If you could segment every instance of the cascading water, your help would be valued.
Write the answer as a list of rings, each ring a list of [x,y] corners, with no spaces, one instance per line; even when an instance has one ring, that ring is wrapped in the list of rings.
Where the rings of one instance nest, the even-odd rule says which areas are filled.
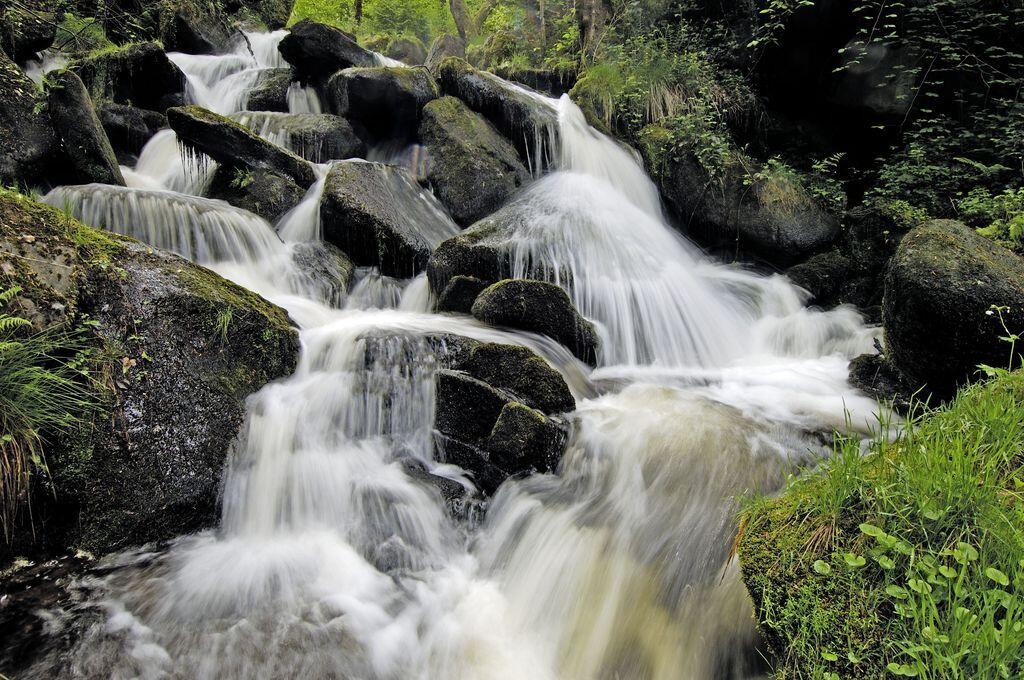
[[[591,371],[549,338],[492,329],[464,316],[431,314],[426,280],[398,281],[367,271],[346,300],[325,297],[315,281],[281,274],[292,248],[320,239],[318,206],[323,180],[276,227],[221,203],[183,195],[162,178],[162,190],[67,187],[46,198],[84,219],[201,261],[285,307],[301,328],[303,352],[296,374],[257,393],[226,474],[221,528],[179,540],[157,551],[119,555],[97,587],[107,616],[85,634],[70,656],[72,674],[84,677],[581,679],[746,678],[759,674],[751,609],[730,554],[738,496],[777,489],[791,466],[824,454],[818,433],[848,422],[865,433],[876,404],[851,390],[844,379],[848,358],[871,347],[872,333],[850,309],[824,313],[805,309],[803,294],[782,277],[767,277],[712,262],[665,224],[654,188],[630,152],[587,127],[575,105],[531,95],[537,106],[558,114],[558,168],[534,183],[504,211],[509,226],[498,241],[511,255],[513,274],[559,281],[603,335],[599,369]],[[452,335],[529,346],[565,375],[577,401],[570,446],[558,473],[504,483],[479,526],[452,520],[437,493],[416,470],[469,484],[461,470],[432,461],[433,372],[448,361]],[[222,63],[179,60],[233,78],[234,54]],[[185,174],[176,166],[163,177]]]

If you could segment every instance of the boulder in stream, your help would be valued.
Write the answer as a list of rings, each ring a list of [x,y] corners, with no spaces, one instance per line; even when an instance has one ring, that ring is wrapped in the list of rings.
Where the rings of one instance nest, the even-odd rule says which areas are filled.
[[[457,275],[452,277],[444,288],[438,295],[436,306],[438,312],[453,312],[469,314],[476,298],[490,283],[472,276]]]
[[[366,144],[355,132],[346,118],[329,114],[301,114],[266,112],[243,112],[233,115],[234,119],[262,137],[274,140],[306,160],[316,163],[360,157],[366,155]]]
[[[174,0],[165,4],[160,17],[160,38],[166,50],[191,54],[215,54],[227,51],[230,40],[230,31],[226,18],[218,5],[211,4],[204,7],[198,3],[178,0],[175,4]]]
[[[423,65],[427,57],[427,51],[424,46],[419,40],[406,37],[399,37],[390,40],[385,49],[384,54],[388,57],[402,62],[410,66],[416,66]]]
[[[109,102],[97,106],[97,114],[120,163],[126,165],[132,165],[146,143],[160,130],[168,126],[166,116],[158,112]]]
[[[328,83],[328,96],[332,110],[360,124],[378,139],[405,139],[414,137],[425,105],[440,96],[438,85],[426,69],[394,67],[348,68],[334,75]]]
[[[265,170],[288,178],[304,189],[312,185],[316,178],[312,167],[303,159],[261,138],[243,126],[230,119],[197,106],[171,108],[167,112],[168,122],[183,144],[224,164],[245,168],[250,171]]]
[[[264,169],[249,170],[245,168],[226,165],[221,165],[216,170],[205,193],[207,197],[223,200],[234,206],[253,213],[273,224],[300,202],[307,192],[289,178]]]
[[[113,47],[90,53],[72,62],[68,68],[76,73],[84,82],[94,101],[109,101],[162,112],[179,102],[185,86],[185,77],[178,67],[168,59],[163,49],[157,43],[135,43],[121,47]]]
[[[6,2],[6,7],[0,10],[0,48],[15,62],[22,63],[32,58],[38,53],[52,46],[56,37],[57,22],[53,13],[41,10],[27,11],[21,6]]]
[[[5,53],[0,52],[0,185],[29,185],[42,176],[50,162],[53,150],[58,143],[43,99],[37,87]]]
[[[554,339],[572,351],[581,360],[592,365],[596,364],[598,345],[598,337],[593,325],[579,314],[566,292],[559,286],[544,281],[517,279],[505,279],[491,285],[476,298],[472,308],[472,315],[479,320],[497,326],[505,326],[546,335]]]
[[[446,96],[429,103],[424,108],[418,136],[427,148],[429,156],[427,178],[441,202],[446,206],[457,223],[467,226],[492,213],[499,208],[523,185],[529,181],[531,175],[520,161],[515,148],[496,131],[493,126],[457,98]]]
[[[294,67],[296,73],[304,79],[317,80],[326,78],[337,71],[355,66],[370,66],[376,62],[373,54],[358,45],[354,37],[338,29],[306,19],[298,22],[289,29],[289,34],[280,41],[279,50],[286,61]]]
[[[62,71],[54,74],[49,74],[45,81],[51,120],[61,144],[63,154],[70,163],[59,173],[73,184],[99,183],[125,186],[125,181],[120,169],[117,158],[82,80],[71,71]]]
[[[260,71],[254,84],[247,94],[244,109],[251,111],[272,111],[285,113],[289,112],[288,93],[294,79],[294,74],[291,68],[285,67],[281,68],[271,68]]]
[[[882,313],[888,358],[899,371],[913,383],[924,383],[940,397],[951,397],[957,387],[978,376],[980,364],[1004,368],[1010,364],[1011,345],[1000,338],[1008,335],[1003,325],[1014,333],[1024,328],[1024,259],[959,223],[948,220],[935,220],[916,227],[905,236],[890,263],[886,281]]]
[[[412,276],[425,269],[432,250],[445,238],[457,232],[457,228],[434,197],[422,189],[405,169],[380,163],[360,161],[344,161],[333,165],[328,175],[321,203],[321,217],[324,239],[340,247],[359,266],[377,266],[382,274],[403,278]]]
[[[439,66],[443,61],[449,57],[455,57],[461,59],[466,59],[466,49],[464,41],[457,36],[449,34],[445,34],[437,37],[431,45],[428,52],[424,63],[430,71],[436,74]]]
[[[52,487],[33,494],[35,531],[19,534],[20,545],[57,549],[71,545],[99,553],[184,534],[213,525],[219,516],[218,500],[223,467],[246,412],[245,399],[266,383],[290,374],[297,362],[299,339],[283,309],[189,261],[128,239],[82,225],[60,211],[9,192],[0,192],[0,268],[7,282],[22,288],[10,307],[38,327],[83,328],[97,378],[94,414],[80,429],[53,441],[46,454]]]

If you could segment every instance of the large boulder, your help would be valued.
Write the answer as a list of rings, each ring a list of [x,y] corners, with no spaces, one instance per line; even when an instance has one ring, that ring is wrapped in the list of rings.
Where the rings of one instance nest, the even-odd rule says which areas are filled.
[[[359,265],[379,267],[381,274],[398,277],[410,277],[425,269],[431,251],[443,240],[459,230],[430,193],[423,190],[405,169],[384,164],[359,161],[346,161],[333,164],[327,178],[320,208],[324,239],[338,246]]]
[[[518,83],[553,97],[558,97],[572,90],[579,78],[576,69],[545,69],[530,67],[514,67],[506,65],[494,68],[494,73],[507,80]]]
[[[121,164],[132,165],[146,143],[160,130],[168,126],[166,116],[158,112],[109,102],[97,106],[97,115]]]
[[[838,236],[840,229],[838,220],[822,208],[795,179],[781,172],[764,171],[752,158],[731,158],[717,177],[711,174],[692,151],[673,149],[667,131],[655,125],[644,129],[642,149],[649,172],[656,180],[663,196],[684,229],[698,240],[706,244],[766,260],[777,265],[793,264],[828,248]]]
[[[310,186],[317,180],[311,165],[300,157],[263,139],[235,121],[197,106],[176,107],[167,111],[168,123],[183,144],[212,158],[217,162],[253,171],[265,170],[288,178],[304,189]]]
[[[290,67],[264,69],[258,73],[255,83],[246,96],[244,108],[250,111],[273,111],[286,113],[289,111],[288,92],[294,79],[294,75]]]
[[[119,47],[113,47],[93,52],[74,61],[69,66],[84,82],[95,102],[109,100],[116,103],[130,105],[161,112],[180,101],[185,85],[184,75],[176,65],[168,59],[163,49],[155,43],[137,43]]]
[[[423,65],[436,74],[438,68],[445,59],[452,57],[462,59],[466,59],[466,49],[464,41],[457,36],[446,34],[437,37],[431,45]]]
[[[40,327],[74,327],[87,318],[92,361],[97,363],[96,404],[92,418],[76,431],[52,442],[46,456],[53,488],[33,496],[39,506],[34,513],[35,533],[22,536],[30,543],[51,548],[73,545],[99,553],[210,527],[218,520],[218,498],[224,464],[246,412],[245,398],[272,380],[288,375],[295,367],[300,343],[285,312],[256,295],[186,260],[128,239],[82,225],[60,211],[8,192],[0,192],[0,267],[5,283],[22,287],[11,308]]]
[[[489,73],[476,70],[462,59],[451,57],[444,60],[437,68],[438,80],[444,93],[461,99],[472,109],[485,117],[506,137],[514,144],[524,160],[528,160],[538,169],[549,161],[552,150],[551,146],[557,127],[557,111],[543,100],[542,96],[525,88],[515,86]]]
[[[160,18],[160,38],[166,50],[191,54],[214,54],[227,51],[230,40],[230,31],[227,20],[217,3],[204,3],[187,0],[170,1],[163,5]]]
[[[460,275],[452,277],[437,295],[436,310],[442,312],[470,313],[473,303],[478,295],[489,286],[490,282],[471,276]],[[431,262],[435,261],[432,256]]]
[[[45,171],[57,141],[43,101],[37,87],[5,53],[0,52],[0,185],[27,185],[36,181]]]
[[[336,74],[330,79],[327,88],[329,102],[334,112],[360,124],[377,139],[408,139],[415,135],[425,105],[440,96],[438,85],[427,70],[419,68],[385,67],[349,68]]]
[[[55,41],[57,24],[53,13],[39,10],[28,11],[25,6],[5,3],[6,7],[0,11],[0,48],[15,62],[22,63],[34,57],[37,53],[50,47]]]
[[[307,191],[288,178],[264,169],[253,170],[227,165],[220,165],[215,172],[205,193],[207,197],[223,200],[234,206],[253,213],[273,224],[300,202]]]
[[[941,397],[951,396],[958,386],[977,376],[979,364],[1006,368],[1011,363],[1011,344],[1001,338],[1024,329],[1024,259],[984,238],[958,222],[939,220],[923,224],[905,236],[890,264],[886,280],[882,314],[888,357],[900,372],[918,384],[924,383]]]
[[[423,45],[419,40],[406,37],[390,39],[384,51],[385,56],[402,62],[410,66],[416,66],[423,65],[427,57],[427,52]]]
[[[120,169],[117,158],[86,89],[80,78],[69,70],[47,76],[46,85],[50,115],[68,164],[60,173],[71,184],[103,183],[124,186],[125,182]]]
[[[418,135],[428,149],[429,159],[427,178],[441,202],[446,206],[457,223],[467,226],[492,213],[504,204],[513,193],[530,179],[530,174],[520,160],[514,147],[506,140],[484,119],[454,97],[446,96],[431,102],[423,109],[423,118]]]
[[[454,363],[455,367],[492,386],[512,395],[519,401],[546,414],[568,413],[575,409],[575,401],[563,377],[542,358],[526,347],[493,343],[481,343],[475,345],[463,358]]]
[[[567,347],[580,359],[592,365],[596,364],[599,339],[593,325],[579,314],[566,292],[559,286],[544,281],[517,279],[506,279],[493,284],[480,293],[473,304],[472,313],[475,318],[488,324],[519,329],[546,335]]]
[[[287,62],[292,65],[299,76],[309,80],[321,80],[340,70],[355,66],[369,66],[375,64],[375,58],[371,53],[359,46],[352,36],[338,29],[319,23],[304,19],[292,26],[288,35],[283,38],[279,45],[279,51]]]
[[[360,157],[366,155],[366,144],[354,131],[351,124],[343,117],[327,114],[298,114],[267,112],[243,112],[232,116],[235,120],[266,139],[273,140],[305,159],[316,163]]]

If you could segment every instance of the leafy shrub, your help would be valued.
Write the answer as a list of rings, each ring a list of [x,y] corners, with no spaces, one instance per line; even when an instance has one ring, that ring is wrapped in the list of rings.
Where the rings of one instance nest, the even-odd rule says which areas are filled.
[[[1006,189],[1001,193],[993,194],[981,187],[969,193],[958,205],[961,216],[965,222],[977,228],[980,233],[1024,255],[1024,188]]]

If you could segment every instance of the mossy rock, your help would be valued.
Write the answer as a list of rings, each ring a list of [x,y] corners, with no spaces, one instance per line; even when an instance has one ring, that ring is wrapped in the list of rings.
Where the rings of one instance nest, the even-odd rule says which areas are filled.
[[[145,42],[105,48],[94,51],[75,60],[67,67],[82,79],[95,102],[108,101],[161,112],[181,101],[185,85],[185,77],[178,67],[169,60],[161,46],[152,42]]]
[[[11,307],[40,327],[88,328],[97,359],[96,413],[80,432],[56,442],[47,456],[53,484],[52,495],[36,493],[36,499],[52,499],[36,513],[37,525],[29,544],[57,549],[72,545],[100,552],[174,536],[210,526],[217,521],[220,479],[230,447],[246,413],[245,399],[270,381],[290,374],[298,359],[298,336],[285,312],[255,294],[177,256],[155,250],[136,241],[85,226],[61,212],[7,191],[0,192],[0,272],[4,287],[22,287]]]
[[[41,94],[37,87],[5,53],[0,52],[0,185],[11,186],[28,186],[42,177],[49,168],[54,150],[58,143]]]

